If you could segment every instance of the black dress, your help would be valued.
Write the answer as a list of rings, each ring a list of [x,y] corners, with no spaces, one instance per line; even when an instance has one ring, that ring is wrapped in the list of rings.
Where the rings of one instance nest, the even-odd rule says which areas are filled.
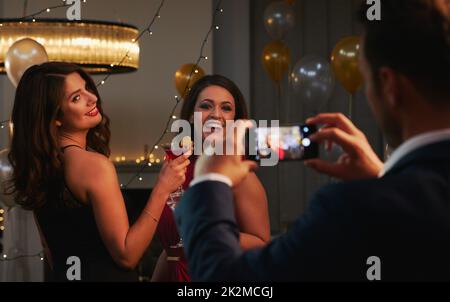
[[[80,261],[81,275],[81,281],[109,281],[116,282],[127,281],[131,282],[138,281],[138,275],[136,270],[127,270],[120,267],[115,263],[104,244],[97,227],[92,207],[78,201],[73,195],[65,184],[64,179],[62,179],[59,184],[55,183],[55,188],[49,190],[48,200],[42,208],[35,210],[35,214],[43,235],[46,241],[51,253],[53,267],[52,274],[52,281],[68,281],[67,276],[67,270],[72,266],[72,262],[67,263],[68,258],[72,256],[78,257]]]

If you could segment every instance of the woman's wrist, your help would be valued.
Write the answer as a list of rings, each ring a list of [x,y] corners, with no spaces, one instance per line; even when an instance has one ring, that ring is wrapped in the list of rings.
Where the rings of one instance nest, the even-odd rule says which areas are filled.
[[[152,195],[158,199],[164,200],[164,202],[167,200],[170,194],[171,193],[167,191],[169,190],[165,190],[162,186],[157,183],[152,190]]]

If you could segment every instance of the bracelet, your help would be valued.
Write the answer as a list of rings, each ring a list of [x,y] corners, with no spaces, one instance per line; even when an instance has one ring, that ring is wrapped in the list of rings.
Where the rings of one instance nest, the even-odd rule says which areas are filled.
[[[150,211],[144,208],[144,212],[150,216],[156,223],[159,223],[158,219],[155,218]]]

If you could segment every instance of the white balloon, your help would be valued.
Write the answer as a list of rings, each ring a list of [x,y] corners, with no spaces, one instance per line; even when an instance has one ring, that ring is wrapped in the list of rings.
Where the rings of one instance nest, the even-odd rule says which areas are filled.
[[[16,88],[22,76],[27,69],[31,66],[41,64],[48,61],[48,56],[44,47],[40,44],[34,40],[29,38],[24,38],[13,43],[8,50],[6,54],[5,61],[5,67],[8,77]]]
[[[291,6],[283,1],[277,1],[269,4],[264,13],[264,21],[265,27],[269,35],[274,39],[278,40],[283,39],[289,30],[294,27],[295,23],[295,14]]]
[[[303,58],[295,65],[291,74],[291,84],[295,93],[301,97],[303,101],[315,103],[316,109],[320,110],[326,103],[330,97],[333,91],[335,82],[333,72],[332,74],[330,64],[323,58],[316,56],[307,56]]]
[[[11,208],[12,207],[16,206],[13,195],[6,195],[4,192],[4,182],[8,180],[12,177],[13,169],[9,161],[7,155],[8,157],[9,150],[7,149],[3,149],[5,150],[0,151],[0,202],[1,202],[6,206]]]

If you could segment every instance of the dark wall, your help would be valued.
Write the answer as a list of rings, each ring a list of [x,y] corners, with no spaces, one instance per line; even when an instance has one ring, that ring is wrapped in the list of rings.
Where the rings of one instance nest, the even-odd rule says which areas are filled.
[[[338,41],[343,37],[360,33],[360,29],[354,17],[359,1],[345,0],[297,0],[294,6],[296,17],[296,26],[287,36],[285,41],[291,50],[292,65],[304,56],[313,54],[329,58],[332,50]],[[314,114],[314,107],[304,104],[289,88],[287,79],[281,84],[281,96],[278,97],[276,88],[265,72],[261,60],[261,54],[264,47],[271,40],[264,27],[263,12],[271,0],[250,0],[250,29],[251,45],[250,49],[251,69],[251,106],[252,118],[258,120],[280,119],[280,123],[289,123],[302,122],[308,117]],[[309,198],[321,186],[333,180],[328,177],[319,174],[305,168],[301,162],[280,163],[277,167],[266,167],[259,170],[258,174],[267,192],[269,201],[272,229],[275,233],[282,230],[300,214],[304,212]],[[378,153],[382,154],[382,138],[373,118],[362,89],[355,94],[353,105],[353,120],[356,125],[363,130]],[[323,111],[348,113],[349,95],[337,81],[334,93]]]

